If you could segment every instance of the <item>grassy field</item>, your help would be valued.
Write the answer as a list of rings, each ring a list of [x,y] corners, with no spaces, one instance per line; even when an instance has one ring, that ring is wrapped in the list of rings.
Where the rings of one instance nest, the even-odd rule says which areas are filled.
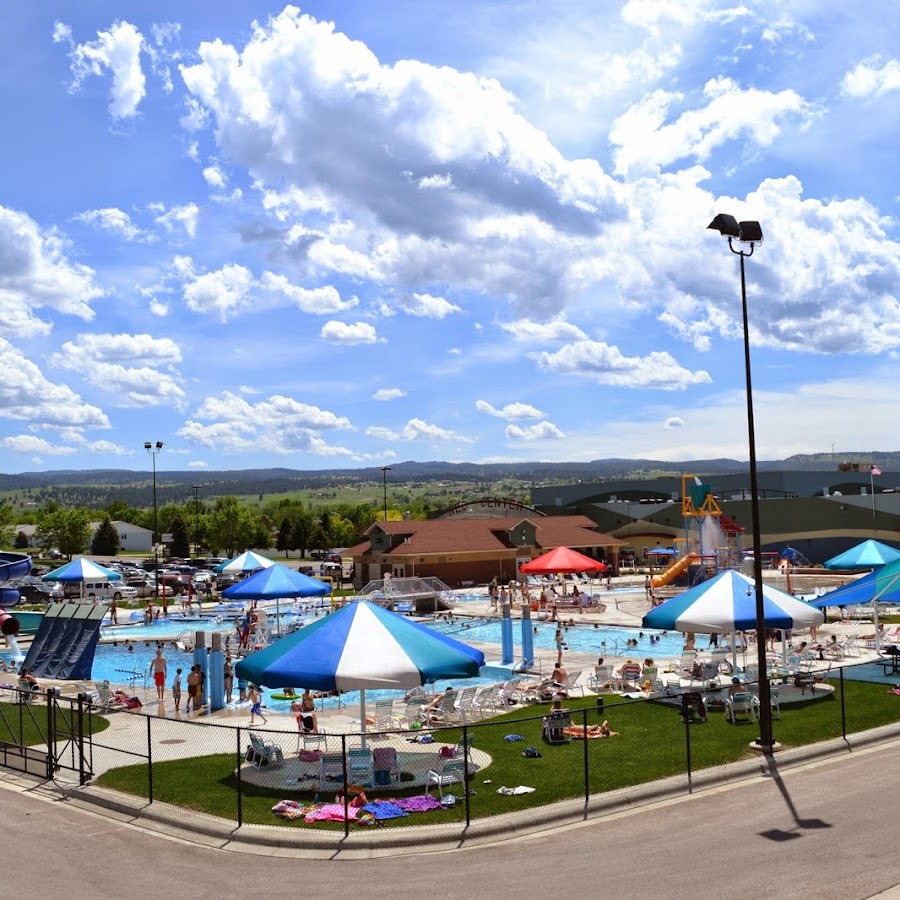
[[[523,707],[520,713],[488,719],[471,728],[475,747],[491,756],[491,763],[470,778],[470,809],[473,818],[520,810],[584,795],[585,766],[591,794],[609,792],[687,772],[685,728],[674,705],[658,702],[624,702],[617,696],[608,696],[601,714],[593,697],[568,701],[575,723],[597,724],[602,715],[620,735],[611,738],[551,745],[541,741],[541,721],[547,707]],[[155,799],[232,820],[237,816],[236,760],[234,754],[219,754],[154,764]],[[754,757],[748,745],[758,735],[756,723],[731,725],[721,710],[712,710],[706,723],[690,726],[692,771]],[[790,705],[774,724],[775,738],[787,748],[809,744],[841,736],[840,701],[833,696]],[[900,698],[888,695],[885,685],[846,681],[847,730],[859,731],[900,720]],[[279,824],[270,808],[281,799],[314,800],[315,793],[286,788],[269,789],[243,784],[243,820],[248,823]],[[109,770],[96,781],[103,786],[143,797],[147,795],[147,767],[140,765]],[[454,807],[388,821],[388,826],[420,825],[463,820],[466,814],[461,801]],[[455,743],[461,736],[460,728],[431,731],[437,743]],[[422,786],[395,791],[368,790],[369,796],[392,797],[422,793]],[[497,787],[535,786],[535,793],[499,795]],[[522,757],[525,746],[534,746],[542,755],[538,758]],[[283,823],[291,827],[310,827],[297,820]],[[316,823],[316,827],[343,827],[341,823]],[[460,801],[464,792],[458,784],[453,789]],[[509,734],[518,734],[525,740],[507,741]],[[431,765],[440,764],[437,752]]]
[[[27,746],[35,746],[45,744],[48,730],[48,712],[47,703],[41,698],[30,704],[24,704],[6,702],[0,703],[0,741]],[[65,703],[59,705],[56,723],[57,732],[61,741],[67,739],[67,735],[73,733],[76,728],[75,717],[75,708]],[[82,725],[85,734],[98,734],[109,727],[109,719],[96,715],[84,716]]]

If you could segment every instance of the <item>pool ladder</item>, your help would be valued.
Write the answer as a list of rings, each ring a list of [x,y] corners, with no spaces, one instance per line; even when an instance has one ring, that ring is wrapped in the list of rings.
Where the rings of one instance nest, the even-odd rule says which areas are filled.
[[[137,668],[129,669],[118,668],[114,671],[130,676],[130,685],[133,692],[139,679],[143,681],[143,688],[146,692],[148,685],[148,672]]]

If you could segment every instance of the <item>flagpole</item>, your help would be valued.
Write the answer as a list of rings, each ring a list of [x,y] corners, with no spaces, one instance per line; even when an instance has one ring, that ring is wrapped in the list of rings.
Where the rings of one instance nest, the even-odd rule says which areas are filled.
[[[877,535],[876,506],[875,500],[874,481],[874,475],[875,467],[870,465],[870,488],[872,500],[873,537],[874,539]]]

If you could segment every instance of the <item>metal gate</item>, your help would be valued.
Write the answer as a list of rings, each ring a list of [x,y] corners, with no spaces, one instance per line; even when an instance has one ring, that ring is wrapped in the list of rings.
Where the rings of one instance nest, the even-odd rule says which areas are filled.
[[[0,702],[0,767],[48,779],[62,776],[77,780],[80,785],[86,784],[92,777],[92,714],[90,698],[82,694],[75,698],[62,697],[57,689],[52,688],[43,693],[11,688]]]

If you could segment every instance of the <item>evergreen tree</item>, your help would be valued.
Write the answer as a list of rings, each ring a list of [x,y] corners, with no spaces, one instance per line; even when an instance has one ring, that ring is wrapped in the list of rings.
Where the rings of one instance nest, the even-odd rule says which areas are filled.
[[[291,524],[289,518],[283,518],[279,527],[276,542],[276,548],[279,552],[283,552],[287,558],[289,550],[293,549],[291,540],[292,534]]]
[[[96,555],[113,556],[117,554],[120,547],[120,537],[109,516],[107,514],[100,523],[94,534],[91,546],[91,552]]]
[[[179,513],[171,518],[171,530],[172,540],[170,546],[170,551],[171,555],[182,559],[190,557],[190,547],[188,531],[186,523],[184,519]]]
[[[25,549],[29,546],[28,537],[23,531],[19,531],[16,536],[14,545],[16,549]]]

